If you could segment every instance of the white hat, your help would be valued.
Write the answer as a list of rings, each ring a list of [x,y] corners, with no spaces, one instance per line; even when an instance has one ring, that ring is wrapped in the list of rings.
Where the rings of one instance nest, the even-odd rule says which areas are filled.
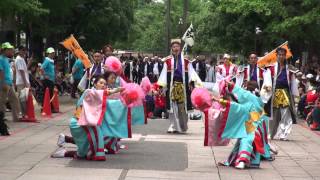
[[[228,54],[224,54],[223,58],[230,59],[232,57]]]
[[[47,47],[46,53],[51,54],[49,53],[54,53],[55,52],[54,48],[50,47],[48,49]]]
[[[171,39],[171,45],[175,43],[181,44],[181,39],[176,38],[178,39]]]
[[[311,79],[314,77],[312,74],[307,74],[306,78]]]

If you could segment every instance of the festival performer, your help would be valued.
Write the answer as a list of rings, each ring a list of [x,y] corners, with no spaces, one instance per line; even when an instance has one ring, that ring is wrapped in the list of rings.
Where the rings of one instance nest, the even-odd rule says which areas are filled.
[[[224,54],[223,59],[224,63],[222,65],[218,65],[217,68],[216,78],[216,82],[220,82],[220,81],[225,79],[229,76],[235,76],[237,72],[237,66],[231,62],[231,56],[228,54]]]
[[[189,60],[184,58],[181,52],[181,39],[175,39],[171,41],[171,48],[172,54],[164,59],[164,65],[157,83],[159,86],[166,87],[166,107],[170,113],[169,117],[171,122],[170,126],[167,132],[170,133],[186,133],[188,128],[187,123],[188,119],[187,114],[187,110],[192,110],[190,95],[189,83],[193,82],[195,86],[202,86],[202,82],[194,70],[192,64]]]
[[[294,73],[289,70],[288,64],[286,60],[286,56],[287,50],[281,47],[276,50],[277,58],[277,63],[273,66],[270,67],[271,73],[273,76],[273,85],[271,103],[271,112],[270,129],[271,139],[278,139],[286,141],[292,129],[292,124],[296,122],[296,115],[294,105],[294,101],[293,96],[299,96],[297,84]]]
[[[246,83],[250,81],[254,81],[257,82],[259,88],[257,89],[260,89],[263,83],[263,72],[265,71],[257,66],[257,62],[258,58],[256,54],[252,53],[249,57],[248,65],[243,68],[243,70],[242,72],[239,68],[238,70],[239,78],[237,78],[237,84],[240,86],[246,87]],[[241,82],[238,82],[239,81]]]
[[[255,82],[249,82],[248,86],[250,90],[253,90],[253,93],[249,91],[245,90],[238,86],[235,86],[231,83],[228,84],[228,90],[236,99],[232,100],[230,99],[219,99],[213,98],[226,108],[226,110],[223,114],[223,121],[225,126],[220,133],[222,138],[228,138],[226,139],[234,138],[238,139],[232,151],[227,160],[219,164],[227,166],[233,166],[237,168],[242,169],[246,167],[259,167],[262,156],[263,157],[269,160],[274,160],[270,153],[270,148],[268,144],[267,137],[268,132],[267,131],[268,127],[267,126],[268,117],[263,113],[263,102],[259,97],[254,94],[258,93],[254,91],[255,87]]]
[[[121,63],[118,58],[114,57],[113,55],[106,59],[105,68],[106,73],[111,72],[113,73],[112,78],[116,77],[110,81],[109,82],[107,78],[107,84],[108,88],[114,88],[123,87],[128,83],[121,77],[123,71],[122,70]],[[141,101],[142,102],[138,102],[130,107],[131,115],[131,119],[132,125],[140,125],[145,124],[146,120],[144,115],[144,111],[143,102]],[[145,90],[150,92],[151,88],[151,85],[150,80],[146,77],[144,77],[145,80],[141,82],[141,85],[149,86],[149,90]],[[146,82],[145,79],[149,83],[144,83]],[[143,92],[146,94],[149,92]],[[142,88],[143,90],[146,88]]]
[[[120,119],[121,121],[117,122],[122,124],[120,125],[123,125],[129,127],[125,124],[129,123],[131,123],[127,121],[128,108],[124,106],[120,100],[120,93],[117,93],[110,96],[107,105],[110,109],[110,120],[111,118],[113,122],[115,122]],[[104,139],[105,143],[105,147],[106,153],[111,154],[116,154],[119,150],[123,148],[127,148],[125,146],[121,147],[120,143],[120,139],[122,136],[116,137],[118,136],[110,136],[110,134],[105,134],[105,138]],[[117,80],[117,76],[115,72],[111,71],[106,71],[104,75],[104,76],[107,81],[106,85],[107,89],[111,90],[120,87],[120,82],[115,80]],[[107,122],[103,122],[102,129],[108,129],[112,128],[108,126]],[[116,111],[119,113],[111,113],[114,112]],[[125,132],[124,132],[123,134],[129,134]]]
[[[249,91],[243,89],[233,83],[226,83],[226,81],[221,81],[219,89],[223,98],[220,100],[215,92],[212,98],[216,101],[212,104],[210,100],[210,93],[204,89],[197,88],[193,91],[191,96],[194,106],[198,109],[204,111],[205,115],[205,137],[204,146],[224,146],[228,144],[230,139],[238,139],[227,161],[219,164],[229,166],[234,166],[237,168],[242,169],[246,167],[259,167],[260,161],[263,158],[269,160],[274,160],[270,153],[270,148],[267,141],[268,117],[263,114],[263,101],[257,96],[258,92],[255,91],[257,84],[252,81],[248,82],[248,87]],[[219,107],[220,103],[223,107]]]
[[[95,53],[94,51],[93,58],[94,62],[91,68],[87,70],[86,76],[88,77],[87,88],[91,87],[93,81],[92,80],[93,77],[99,75],[103,75],[104,71],[104,66],[103,66],[104,64],[102,63],[103,57],[100,51],[96,51]]]
[[[105,62],[108,57],[113,55],[113,49],[111,44],[106,44],[108,45],[103,46],[102,50],[103,54],[103,64],[105,64]]]
[[[125,149],[128,147],[120,144],[120,138],[126,138],[131,137],[131,125],[142,124],[145,122],[144,109],[142,102],[142,100],[135,104],[135,106],[129,107],[121,100],[122,96],[118,93],[112,95],[108,98],[107,105],[106,117],[109,123],[103,122],[102,127],[105,133],[105,148],[108,154],[113,154],[117,153],[121,149]],[[119,59],[113,56],[109,56],[106,60],[105,65],[105,72],[104,76],[107,81],[107,88],[110,90],[121,87],[127,89],[127,84],[120,76],[122,73],[122,68],[121,63]],[[118,124],[117,126],[113,126],[110,124]],[[113,132],[119,132],[115,134]]]
[[[103,76],[99,75],[94,77],[94,89],[86,90],[78,101],[76,111],[74,115],[71,119],[69,125],[72,136],[67,136],[60,133],[57,144],[60,148],[57,149],[50,157],[57,158],[67,157],[78,158],[84,158],[88,160],[93,160],[102,161],[106,160],[105,156],[104,147],[104,136],[103,132],[101,128],[101,124],[102,118],[105,112],[104,111],[107,96],[124,90],[120,88],[113,90],[105,90],[106,86],[106,81]],[[90,102],[90,101],[96,103],[96,106],[91,107],[99,112],[89,115],[92,118],[90,119],[91,123],[82,120],[81,117],[83,113],[83,108],[88,108],[85,103]],[[77,145],[77,151],[68,151],[63,147],[64,143],[71,143]]]

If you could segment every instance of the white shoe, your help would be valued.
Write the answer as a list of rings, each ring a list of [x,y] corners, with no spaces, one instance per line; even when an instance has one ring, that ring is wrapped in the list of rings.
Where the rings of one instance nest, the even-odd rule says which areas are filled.
[[[270,150],[273,154],[277,155],[278,153],[278,151],[276,147],[269,143]]]
[[[167,132],[168,133],[173,133],[177,130],[174,129],[172,124],[171,124],[168,129]]]
[[[245,167],[245,163],[241,161],[242,162],[238,162],[240,163],[236,166],[235,167],[235,168],[240,169],[244,169]]]
[[[62,134],[59,134],[57,142],[57,146],[62,147],[65,143],[65,135],[61,133]]]
[[[121,149],[127,149],[129,148],[125,145],[122,145],[122,144],[118,147]]]
[[[51,156],[53,158],[63,158],[66,152],[66,149],[63,147],[61,147],[57,149]]]

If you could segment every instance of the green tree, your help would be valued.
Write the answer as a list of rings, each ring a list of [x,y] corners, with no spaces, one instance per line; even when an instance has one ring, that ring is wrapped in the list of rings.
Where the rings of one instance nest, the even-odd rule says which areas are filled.
[[[38,15],[46,13],[48,13],[48,10],[42,7],[42,2],[38,0],[1,0],[0,3],[0,14],[2,18],[6,18],[5,17],[14,15],[19,14],[29,14]]]
[[[126,0],[62,0],[58,1],[50,0],[4,0],[0,2],[0,14],[3,19],[8,18],[17,17],[17,34],[21,31],[26,32],[28,41],[32,50],[36,52],[37,56],[41,56],[44,47],[43,44],[43,38],[47,39],[46,46],[61,47],[58,43],[71,34],[73,34],[77,37],[84,36],[85,40],[79,43],[85,48],[93,48],[98,49],[107,43],[112,43],[118,40],[127,40],[129,30],[133,19],[133,11],[134,1]]]
[[[117,41],[116,47],[124,49],[131,49],[141,51],[162,51],[164,48],[164,41],[165,19],[163,18],[165,14],[165,8],[163,3],[159,3],[150,1],[151,2],[143,1],[135,1],[134,20],[129,32],[127,41]]]
[[[304,50],[311,50],[311,47],[318,47],[319,41],[317,35],[319,31],[320,7],[320,1],[316,0],[298,0],[294,1],[284,0],[271,0],[267,1],[255,0],[244,0],[240,1],[228,0],[221,1],[217,0],[211,0],[210,9],[210,14],[203,19],[203,24],[199,24],[200,30],[198,34],[198,42],[204,47],[209,50],[222,52],[224,51],[245,54],[255,49],[255,38],[257,38],[260,53],[266,50],[270,50],[284,41],[288,40],[292,49],[298,53]],[[257,37],[255,34],[255,27],[259,27],[264,32]]]

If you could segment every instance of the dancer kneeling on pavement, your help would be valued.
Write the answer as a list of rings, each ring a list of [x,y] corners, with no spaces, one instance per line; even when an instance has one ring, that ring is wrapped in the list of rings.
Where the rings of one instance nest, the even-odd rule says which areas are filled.
[[[236,138],[238,139],[232,151],[227,160],[219,164],[227,166],[233,166],[237,168],[242,169],[246,167],[258,168],[262,157],[269,160],[273,160],[270,154],[270,148],[267,141],[267,129],[266,125],[269,123],[263,123],[268,121],[268,117],[264,114],[263,109],[264,105],[257,92],[254,91],[254,88],[250,89],[250,86],[247,88],[253,91],[253,93],[249,91],[245,90],[238,86],[236,86],[232,83],[228,83],[227,87],[226,92],[230,92],[231,97],[235,97],[234,101],[214,98],[213,99],[217,101],[222,105],[226,107],[226,110],[224,115],[226,122],[225,127],[223,131],[222,138]],[[253,84],[256,82],[251,82],[248,84]]]
[[[106,160],[105,156],[104,147],[104,138],[103,134],[101,130],[101,121],[103,120],[103,116],[106,104],[106,100],[107,96],[115,93],[123,91],[123,88],[118,88],[110,90],[106,89],[106,81],[103,76],[96,76],[94,82],[94,88],[85,91],[78,101],[76,111],[73,118],[71,118],[69,127],[72,135],[72,137],[61,134],[60,133],[57,144],[61,147],[53,153],[50,157],[57,158],[67,157],[80,158],[85,158],[89,160],[95,160],[102,161]],[[63,147],[62,147],[65,142],[68,143],[72,143],[77,145],[77,151],[68,151]],[[88,108],[92,109],[86,113],[83,108],[84,106],[88,107],[89,106],[85,104],[90,101],[97,105]],[[88,112],[93,112],[91,111],[98,112],[88,114]],[[86,114],[83,116],[81,115]]]
[[[252,93],[237,86],[232,83],[228,83],[224,81],[220,87],[220,92],[223,98],[213,97],[213,100],[221,104],[224,108],[220,119],[217,119],[221,122],[216,124],[220,126],[219,130],[218,134],[220,140],[224,141],[227,139],[238,139],[232,151],[227,160],[218,164],[226,166],[233,166],[240,169],[247,167],[259,167],[261,159],[264,158],[270,160],[274,160],[270,153],[270,148],[267,141],[267,126],[268,117],[263,112],[263,103],[260,98],[256,94],[256,92]],[[193,104],[198,103],[194,99]],[[200,105],[195,105],[195,107],[200,107]]]

